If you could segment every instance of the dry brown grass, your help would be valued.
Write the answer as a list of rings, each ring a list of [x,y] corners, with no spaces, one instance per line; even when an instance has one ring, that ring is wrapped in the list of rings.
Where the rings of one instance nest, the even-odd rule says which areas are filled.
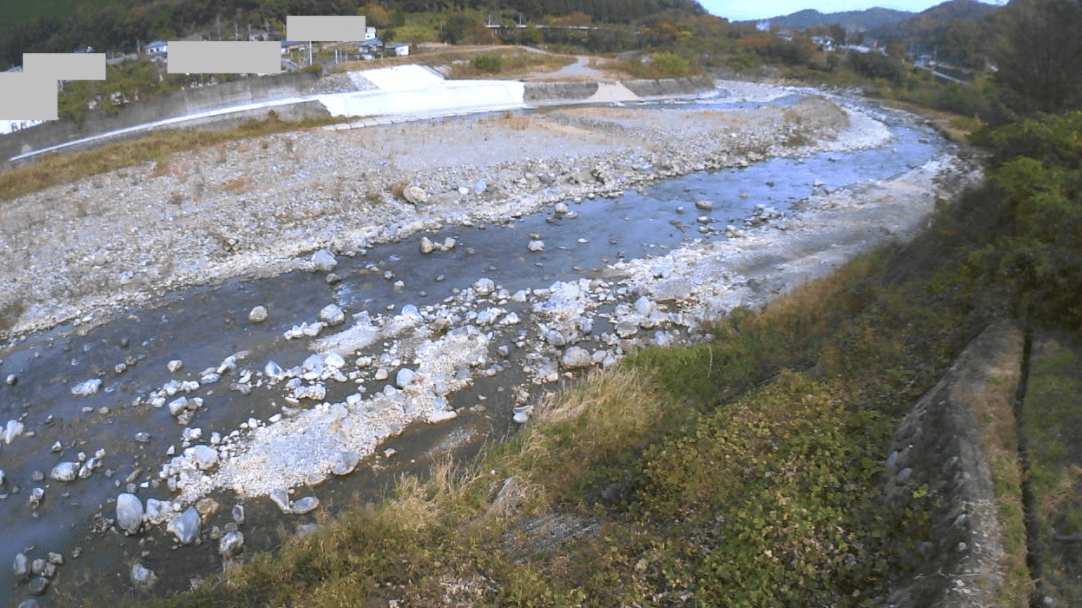
[[[301,130],[341,122],[340,118],[315,117],[294,121],[284,121],[273,118],[261,121],[251,120],[235,128],[215,131],[190,130],[168,130],[154,131],[139,139],[102,145],[91,150],[67,154],[48,154],[29,164],[11,168],[0,173],[0,201],[12,199],[57,185],[77,181],[95,175],[152,161],[157,163],[149,176],[156,177],[178,174],[167,159],[174,153],[207,147],[222,143],[277,133]],[[224,163],[227,159],[225,148],[218,149],[217,162]],[[186,179],[188,175],[181,173],[179,177]]]
[[[391,192],[394,197],[398,199],[403,199],[405,190],[409,185],[409,181],[404,179],[396,182],[391,186]]]
[[[1021,493],[1022,473],[1018,455],[1018,440],[1013,409],[1014,394],[1020,375],[1021,359],[1020,336],[1016,333],[1019,347],[1004,353],[998,358],[987,382],[981,387],[962,386],[953,391],[952,398],[970,404],[976,421],[980,424],[979,440],[984,462],[989,465],[996,488],[997,530],[990,531],[1004,543],[999,565],[1002,584],[997,594],[997,605],[1025,607],[1034,586],[1026,565],[1026,545]]]
[[[251,180],[248,176],[244,176],[226,181],[219,185],[219,188],[225,191],[238,195],[252,190],[254,186]]]

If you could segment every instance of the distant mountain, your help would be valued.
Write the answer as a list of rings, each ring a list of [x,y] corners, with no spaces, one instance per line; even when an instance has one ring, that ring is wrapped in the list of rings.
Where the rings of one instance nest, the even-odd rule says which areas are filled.
[[[914,17],[915,13],[876,7],[867,10],[838,12],[825,14],[813,9],[807,9],[788,15],[769,19],[771,26],[776,27],[796,29],[802,29],[815,26],[832,25],[838,25],[849,31],[863,31],[899,22]]]
[[[899,41],[911,39],[931,39],[941,36],[959,20],[976,23],[981,23],[1000,7],[971,0],[950,0],[920,13],[907,19],[873,28],[870,33],[882,41]]]

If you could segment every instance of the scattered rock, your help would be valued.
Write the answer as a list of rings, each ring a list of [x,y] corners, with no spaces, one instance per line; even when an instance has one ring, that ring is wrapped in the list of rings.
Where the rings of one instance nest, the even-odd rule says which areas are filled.
[[[629,338],[638,333],[639,326],[635,322],[628,320],[623,320],[616,324],[615,330],[618,336],[622,338]]]
[[[570,210],[567,204],[563,202],[557,202],[554,207],[554,213],[558,216],[562,216],[567,214]]]
[[[356,452],[350,451],[339,453],[331,470],[332,474],[341,476],[351,473],[355,468],[359,462],[359,456]]]
[[[576,369],[588,367],[592,364],[592,359],[588,351],[578,346],[572,346],[566,350],[561,359],[561,365],[567,369]]]
[[[39,507],[44,496],[45,490],[39,486],[32,489],[32,490],[27,502],[28,507],[32,509]]]
[[[237,505],[233,506],[231,513],[233,521],[239,526],[244,524],[245,520],[245,511],[243,505]]]
[[[319,311],[318,318],[329,326],[334,326],[342,324],[345,320],[345,315],[341,308],[334,304],[329,304]]]
[[[264,368],[264,375],[274,381],[278,381],[284,378],[285,374],[284,370],[274,361],[269,361]]]
[[[318,271],[328,272],[333,271],[337,264],[337,261],[332,253],[325,249],[321,249],[313,254],[311,259],[314,269]]]
[[[201,519],[199,514],[194,506],[189,506],[181,516],[171,521],[167,527],[167,532],[171,532],[182,545],[189,545],[198,537],[201,526]]]
[[[696,208],[708,211],[713,209],[713,203],[709,201],[705,200],[696,200],[695,203]]]
[[[219,553],[225,558],[230,558],[236,556],[243,550],[244,542],[244,534],[238,531],[226,533],[221,539],[219,546]]]
[[[12,441],[23,433],[25,426],[22,422],[15,420],[9,420],[6,425],[3,435],[3,439],[6,444],[10,445]]]
[[[426,254],[430,254],[435,249],[435,245],[426,235],[421,239],[419,248],[421,253]]]
[[[412,186],[412,185],[405,188],[403,192],[403,196],[406,201],[414,205],[423,204],[428,202],[429,197],[426,191],[422,188],[418,186]]]
[[[167,363],[167,368],[170,373],[175,373],[180,370],[183,366],[183,362],[180,360],[172,360]]]
[[[528,421],[533,409],[533,405],[527,405],[525,406],[515,407],[513,410],[513,421],[519,424],[524,424]]]
[[[169,511],[169,503],[152,498],[148,498],[146,503],[145,516],[146,521],[152,525],[159,525],[165,522]]]
[[[71,392],[73,396],[90,396],[97,393],[102,383],[102,379],[94,378],[79,383],[72,387]]]
[[[28,588],[29,592],[33,595],[41,596],[45,593],[49,586],[50,580],[44,577],[36,577],[30,581]]]
[[[485,278],[481,278],[472,285],[474,291],[477,296],[489,296],[495,289],[495,283],[491,279]]]
[[[15,555],[13,566],[13,573],[14,577],[17,581],[21,581],[28,577],[30,572],[29,565],[29,561],[26,555],[20,552]]]
[[[285,514],[291,513],[291,506],[290,508],[288,493],[282,489],[276,489],[271,491],[268,496],[272,502],[274,502],[280,509]]]
[[[191,458],[199,469],[203,471],[213,470],[218,465],[219,457],[217,450],[209,446],[203,445],[198,445],[185,451],[191,453]]]
[[[297,500],[292,506],[292,512],[295,514],[305,514],[313,510],[319,506],[319,500],[313,496],[308,496]]]
[[[132,494],[128,493],[123,493],[118,496],[116,504],[117,522],[121,529],[130,535],[135,534],[139,531],[143,521],[144,513],[143,505],[139,498]]]
[[[263,323],[268,317],[267,309],[263,306],[255,306],[250,312],[248,316],[249,321],[253,323]]]
[[[403,389],[412,384],[415,378],[415,372],[408,368],[401,368],[396,375],[395,383],[398,388]]]
[[[58,481],[72,481],[76,479],[79,471],[79,464],[74,462],[62,462],[53,467],[50,473],[51,478]]]
[[[5,379],[5,383],[9,386],[14,386],[18,382],[17,378],[15,374],[9,374]]]
[[[136,588],[142,591],[148,591],[154,587],[158,579],[155,573],[138,562],[132,566],[130,575],[132,583]]]
[[[545,246],[544,241],[540,240],[531,240],[528,245],[527,249],[531,252],[543,252]]]

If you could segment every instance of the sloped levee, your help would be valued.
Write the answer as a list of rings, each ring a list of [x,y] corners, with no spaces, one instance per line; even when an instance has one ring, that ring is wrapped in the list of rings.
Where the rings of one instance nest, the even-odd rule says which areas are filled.
[[[210,86],[186,89],[150,100],[125,105],[114,114],[98,111],[89,112],[82,121],[64,120],[52,121],[0,137],[0,170],[12,156],[95,135],[155,121],[169,117],[186,115],[217,108],[255,103],[259,101],[297,96],[317,83],[320,78],[319,73],[302,71],[284,74],[242,79]]]
[[[884,497],[893,513],[909,509],[929,516],[927,537],[903,553],[903,561],[914,570],[894,585],[886,602],[899,608],[938,606],[955,608],[993,606],[1008,577],[1005,564],[1006,527],[1012,523],[1002,521],[999,505],[1011,496],[996,496],[996,479],[990,464],[997,455],[990,453],[986,426],[997,422],[1013,428],[1012,402],[1020,374],[1023,342],[1021,332],[1012,324],[1003,320],[988,327],[966,347],[940,382],[914,405],[897,430],[888,457]],[[1008,448],[1004,453],[1015,456]]]

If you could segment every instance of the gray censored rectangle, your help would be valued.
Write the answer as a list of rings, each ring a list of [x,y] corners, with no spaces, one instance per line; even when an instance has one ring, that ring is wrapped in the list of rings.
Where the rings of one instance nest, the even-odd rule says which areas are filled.
[[[286,39],[298,41],[317,42],[337,42],[360,41],[365,40],[366,16],[287,16],[286,27]]]
[[[48,75],[20,72],[22,73],[0,73],[0,90],[5,91],[0,97],[0,118],[7,120],[57,120],[58,114],[57,79]]]
[[[233,41],[169,41],[167,73],[176,74],[254,73],[267,74],[281,72],[281,62],[280,43],[275,41],[265,42]]]
[[[23,72],[41,76],[56,80],[106,80],[106,58],[104,53],[24,53],[23,58]]]

